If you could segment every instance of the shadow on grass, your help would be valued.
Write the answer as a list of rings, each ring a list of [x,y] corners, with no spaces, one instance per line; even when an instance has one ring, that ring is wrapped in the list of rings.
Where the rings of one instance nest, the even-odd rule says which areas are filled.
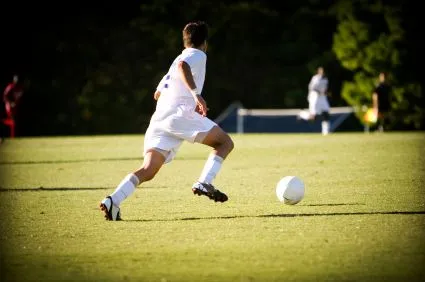
[[[301,206],[313,206],[311,207],[318,206],[340,206],[357,205],[367,205],[363,203],[331,203],[329,204],[304,204]]]
[[[328,216],[347,216],[370,215],[418,215],[425,214],[425,211],[376,211],[374,212],[346,212],[324,213],[315,213],[281,214],[275,214],[253,215],[230,216],[204,217],[192,217],[169,219],[145,219],[127,220],[123,219],[122,221],[133,222],[159,222],[182,221],[205,220],[228,219],[251,218],[276,218],[305,217]]]
[[[54,160],[48,161],[50,160],[30,161],[2,161],[1,160],[0,165],[8,165],[27,164],[51,164],[72,163],[92,162],[107,161],[120,161],[137,160],[141,160],[144,158],[138,157],[129,157],[127,158],[111,158],[91,159],[71,160]]]
[[[44,187],[30,188],[6,188],[0,187],[0,192],[43,192],[64,191],[85,191],[106,190],[113,190],[117,188],[115,187],[53,187],[49,188]],[[143,186],[143,189],[152,189],[150,188],[159,189],[165,189],[169,187],[165,186]]]
[[[115,158],[107,158],[91,159],[69,160],[51,160],[29,161],[0,161],[0,165],[11,165],[44,164],[53,164],[74,163],[94,162],[111,161],[143,161],[143,157],[141,156],[139,157]],[[205,160],[205,157],[180,157],[175,159],[176,161],[187,160]]]
[[[44,191],[42,192],[51,191],[77,191],[106,190],[114,189],[113,187],[109,187],[105,188],[105,187],[100,188],[94,187],[96,188],[81,188],[65,187],[61,187],[47,188],[43,187],[35,188],[4,188],[0,187],[0,192],[39,192]]]

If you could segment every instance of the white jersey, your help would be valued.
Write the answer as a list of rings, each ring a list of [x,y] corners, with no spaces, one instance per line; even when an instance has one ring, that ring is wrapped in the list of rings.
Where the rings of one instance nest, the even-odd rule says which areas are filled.
[[[326,94],[328,86],[328,79],[319,74],[315,74],[310,81],[308,88],[309,92],[314,91],[318,92],[320,94]]]
[[[207,133],[217,124],[208,118],[201,115],[195,111],[196,103],[190,91],[183,82],[178,70],[178,62],[183,61],[189,64],[197,88],[200,94],[204,85],[206,66],[206,55],[202,50],[191,48],[186,48],[174,61],[166,74],[158,85],[157,90],[161,92],[157,102],[156,110],[151,119],[150,124],[145,134],[144,149],[144,154],[153,149],[158,150],[165,156],[165,163],[170,162],[174,157],[183,141],[194,143],[199,133]]]
[[[180,105],[184,105],[194,109],[196,105],[195,101],[190,91],[183,82],[178,70],[178,63],[182,61],[186,62],[190,67],[197,88],[200,94],[201,93],[204,85],[206,69],[206,62],[207,56],[203,51],[193,48],[185,48],[182,52],[174,61],[170,67],[167,73],[160,82],[157,88],[161,93],[161,94],[157,102],[157,111],[163,111]]]
[[[328,79],[319,74],[317,74],[312,77],[308,86],[309,91],[308,95],[309,109],[310,113],[315,115],[320,114],[324,112],[329,112],[330,108],[329,102],[328,102],[326,94],[328,86]]]

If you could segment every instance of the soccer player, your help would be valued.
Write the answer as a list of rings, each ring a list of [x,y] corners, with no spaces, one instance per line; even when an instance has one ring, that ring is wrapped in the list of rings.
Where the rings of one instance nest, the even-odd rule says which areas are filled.
[[[19,83],[19,79],[17,75],[13,75],[13,81],[8,84],[5,89],[3,93],[3,99],[5,107],[6,114],[6,118],[2,119],[2,123],[10,128],[10,137],[13,138],[15,137],[16,125],[16,121],[18,114],[19,105],[21,101],[23,94],[23,86]],[[0,143],[4,142],[3,141],[3,137],[1,135],[0,139]]]
[[[311,79],[308,86],[309,94],[308,92],[309,111],[300,111],[299,118],[306,120],[315,120],[319,114],[322,119],[321,127],[323,136],[329,134],[330,124],[330,114],[329,116],[330,106],[327,97],[328,84],[328,80],[325,74],[323,67],[318,67],[317,72]]]
[[[156,108],[145,135],[144,144],[144,161],[141,167],[125,176],[116,188],[114,192],[101,201],[100,208],[104,213],[107,220],[121,220],[120,204],[133,193],[138,185],[154,178],[157,173],[163,165],[172,161],[183,141],[193,143],[197,142],[211,147],[212,151],[209,156],[197,181],[192,185],[192,192],[196,195],[203,195],[216,202],[224,202],[228,200],[228,196],[215,188],[212,183],[221,168],[223,162],[234,147],[234,143],[228,134],[223,131],[218,125],[207,117],[207,103],[201,95],[205,79],[208,27],[205,22],[189,22],[182,31],[183,37],[184,49],[181,54],[176,57],[165,76],[161,80],[154,94],[154,98],[157,102]]]
[[[390,108],[390,87],[386,80],[386,76],[384,72],[379,73],[379,80],[378,84],[375,88],[372,95],[373,111],[374,109],[375,114],[378,118],[378,131],[383,132],[384,130],[384,123],[387,113]]]
[[[23,90],[22,86],[18,83],[19,79],[17,75],[13,75],[13,81],[7,85],[3,93],[3,101],[4,99],[6,113],[8,118],[13,119],[14,119],[17,113],[17,107],[19,103],[21,98],[22,98]]]

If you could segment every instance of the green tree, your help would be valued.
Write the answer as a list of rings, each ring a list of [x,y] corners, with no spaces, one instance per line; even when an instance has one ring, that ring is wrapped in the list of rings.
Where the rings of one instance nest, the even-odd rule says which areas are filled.
[[[401,2],[390,5],[385,4],[381,1],[355,1],[341,0],[334,5],[333,10],[338,21],[337,30],[335,34],[332,48],[342,66],[353,73],[352,80],[344,82],[341,93],[344,99],[357,110],[357,116],[363,122],[364,106],[370,107],[372,93],[375,86],[377,77],[380,72],[386,72],[392,87],[390,122],[390,128],[423,128],[423,121],[424,111],[415,104],[421,96],[421,87],[418,81],[414,81],[414,76],[408,77],[400,77],[399,74],[406,69],[402,54],[407,52],[403,43],[406,39],[401,16],[402,9]]]
[[[103,37],[96,37],[98,41],[93,46],[87,46],[85,50],[92,49],[94,53],[90,58],[95,59],[86,71],[85,76],[86,80],[76,98],[81,126],[80,130],[84,132],[113,133],[142,132],[142,124],[146,124],[153,107],[151,103],[144,103],[151,100],[154,87],[152,79],[156,74],[154,67],[154,59],[148,55],[151,47],[143,40],[149,36],[128,24],[121,26],[109,28]],[[99,27],[95,27],[98,33],[102,31]]]

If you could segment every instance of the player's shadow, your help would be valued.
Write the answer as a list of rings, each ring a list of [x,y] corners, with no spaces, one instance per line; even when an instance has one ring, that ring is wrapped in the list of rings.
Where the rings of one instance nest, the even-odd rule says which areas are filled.
[[[78,191],[105,190],[112,189],[115,187],[110,187],[106,188],[102,187],[103,188],[97,187],[80,187],[76,188],[72,187],[53,187],[49,188],[49,187],[28,188],[8,188],[0,187],[0,192],[39,192],[60,191]]]
[[[110,158],[103,158],[87,159],[65,160],[44,160],[30,161],[32,160],[24,161],[7,161],[0,160],[0,165],[30,165],[35,164],[33,165],[44,164],[59,164],[74,163],[97,162],[108,161],[106,162],[113,161],[142,161],[144,157],[140,156],[142,157],[132,157]],[[175,159],[177,160],[202,160],[205,158],[195,156],[191,156],[189,157],[181,157]]]
[[[85,191],[104,190],[109,190],[117,188],[115,187],[45,187],[23,188],[10,188],[0,187],[0,193],[3,192],[42,192],[63,191]],[[163,189],[168,187],[166,186],[146,186],[142,187],[145,189],[149,189],[153,188],[158,189]]]
[[[244,218],[282,218],[305,217],[333,216],[347,216],[370,215],[414,215],[425,214],[425,211],[374,211],[370,212],[342,212],[320,213],[296,213],[274,214],[250,215],[221,216],[201,217],[188,217],[168,219],[138,219],[122,220],[129,222],[159,222],[182,221],[209,220],[233,219]]]
[[[65,160],[47,160],[27,161],[0,161],[0,165],[18,165],[27,164],[25,165],[32,164],[53,164],[74,163],[94,162],[105,161],[124,161],[137,160],[141,160],[141,158],[133,157],[129,157],[127,158],[109,158],[89,159]]]

